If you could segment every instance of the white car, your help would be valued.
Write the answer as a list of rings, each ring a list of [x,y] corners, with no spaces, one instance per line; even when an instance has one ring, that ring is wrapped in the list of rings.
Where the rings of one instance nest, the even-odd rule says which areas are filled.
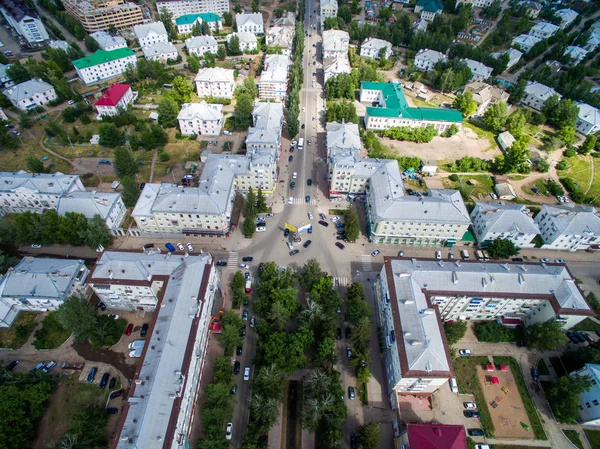
[[[293,204],[293,197],[290,197],[288,200],[288,204]]]
[[[476,409],[477,407],[475,403],[471,402],[464,402],[463,405],[465,409]]]
[[[439,260],[442,258],[441,251],[436,251],[435,253],[435,257],[438,261]]]
[[[239,267],[243,269],[249,270],[249,265],[247,264],[240,264]]]
[[[315,121],[316,119],[315,115],[314,117],[313,115],[312,120]]]
[[[376,257],[379,253],[380,255],[380,250],[374,250],[371,254],[372,257]]]
[[[224,135],[231,135],[233,134],[229,131],[225,130],[223,132]]]
[[[304,106],[302,109],[302,112],[305,112],[306,110],[306,109]]]
[[[39,249],[42,248],[42,244],[33,244],[32,243],[31,248],[35,249]]]
[[[464,356],[470,356],[472,354],[470,350],[468,349],[462,349],[458,351],[459,355]]]
[[[497,194],[496,194],[492,192],[491,194],[490,192],[490,197],[495,200],[499,199],[498,198]]]
[[[190,253],[191,253],[195,250],[194,249],[190,242],[186,243],[187,248]]]
[[[292,177],[293,179],[297,179],[297,172],[293,172]]]
[[[231,440],[232,438],[232,428],[233,424],[230,422],[228,422],[226,428],[226,436],[225,436],[227,440]]]
[[[553,261],[556,263],[559,264],[566,264],[566,261],[563,259],[557,259]]]
[[[185,248],[182,243],[178,242],[177,245],[178,249],[181,251],[185,251]]]
[[[545,263],[550,263],[552,262],[551,259],[547,258],[542,258],[541,257],[540,262]]]
[[[269,213],[265,215],[265,218],[274,218],[274,214],[273,213]]]
[[[0,48],[4,46],[4,43],[0,41]]]
[[[70,105],[72,105],[76,102],[73,100],[69,100],[68,103]]]
[[[250,367],[245,367],[244,372],[244,380],[247,381],[249,380],[250,376]]]
[[[308,212],[308,217],[311,221],[313,219],[313,215],[312,212]]]
[[[257,227],[256,228],[256,232],[264,232],[266,231],[266,227],[264,226],[259,226]]]
[[[333,223],[335,223],[340,220],[339,216],[334,216],[329,220]]]

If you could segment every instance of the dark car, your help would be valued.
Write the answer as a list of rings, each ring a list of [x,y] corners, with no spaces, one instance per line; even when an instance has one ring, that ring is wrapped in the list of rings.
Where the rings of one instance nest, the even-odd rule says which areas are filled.
[[[576,338],[579,343],[581,343],[585,342],[585,338],[578,332],[572,332],[572,335]]]
[[[342,332],[340,327],[338,327],[337,330],[336,335],[336,339],[341,340],[342,336]]]
[[[290,233],[289,229],[286,228],[284,231],[284,237],[290,236],[289,235],[289,231]]]
[[[292,162],[293,161],[293,157],[291,154],[288,159],[289,162]]]
[[[578,344],[579,342],[578,338],[571,332],[568,332],[565,334],[569,340],[573,343]]]
[[[114,391],[110,393],[109,398],[112,399],[116,398],[123,395],[124,391],[124,389],[120,389],[115,391]]]
[[[305,201],[306,203],[310,203],[310,196],[308,195],[306,196],[305,197]]]
[[[242,356],[243,351],[243,347],[242,346],[238,346],[236,349],[236,355],[238,356]]]
[[[253,261],[253,257],[249,256],[245,256],[247,257],[243,257],[242,260],[244,262],[251,262]]]
[[[106,305],[102,302],[100,302],[98,306],[99,307],[101,311],[105,311],[106,309]]]
[[[516,347],[527,347],[528,342],[525,340],[519,340],[521,341],[517,341],[516,345],[518,346]]]
[[[532,378],[534,381],[538,381],[539,380],[539,376],[538,371],[534,366],[531,370]]]
[[[413,195],[416,193],[411,189],[407,189],[407,193],[412,196]]]
[[[94,381],[96,373],[97,373],[97,367],[92,367],[88,375],[87,380],[88,383],[92,383]]]
[[[524,262],[524,259],[522,258],[516,257],[518,258],[512,258],[511,261],[516,262]]]
[[[109,379],[109,373],[104,373],[102,377],[99,385],[100,389],[105,389],[108,383]]]
[[[240,329],[240,335],[241,337],[245,337],[246,333],[246,325],[242,325]]]
[[[479,418],[480,416],[479,412],[477,411],[470,410],[466,410],[464,411],[463,412],[464,416],[468,418]]]
[[[307,248],[312,242],[311,240],[307,240],[303,245],[304,248]]]
[[[225,261],[218,261],[216,265],[221,267],[225,267],[227,266],[227,262]]]
[[[106,408],[106,412],[109,414],[117,414],[119,410],[119,409],[115,407],[110,407],[112,408]]]
[[[346,327],[345,330],[345,337],[346,339],[350,339],[351,337],[351,331],[350,327]]]
[[[141,328],[140,331],[140,335],[141,337],[145,337],[147,334],[148,329],[149,327],[148,323],[144,323]]]
[[[291,256],[295,255],[299,253],[299,250],[293,250],[289,252],[290,257]]]
[[[310,226],[307,230],[307,232],[308,234],[312,234],[313,229],[311,224]]]
[[[336,246],[340,249],[343,250],[345,247],[342,243],[338,242],[336,242],[335,245]]]
[[[338,236],[339,235],[343,235],[347,232],[343,229],[341,229],[336,232]]]
[[[350,441],[351,449],[356,449],[357,447],[357,437],[356,433],[352,433],[350,436]]]
[[[117,378],[116,377],[112,377],[109,382],[108,387],[109,389],[113,389],[115,387],[117,380]]]
[[[593,343],[593,339],[589,336],[589,334],[585,332],[582,332],[580,333],[587,342],[592,343]]]
[[[318,223],[325,227],[328,227],[329,225],[330,224],[325,221],[321,220],[320,219]]]
[[[301,129],[305,129],[305,124],[302,124]]]
[[[240,372],[240,362],[235,360],[233,369],[234,375],[238,375]]]
[[[104,159],[102,159],[97,163],[100,165],[112,165],[112,162],[108,160]]]
[[[476,428],[472,428],[474,429],[467,429],[467,432],[469,436],[484,436],[484,432],[482,429]]]
[[[17,366],[19,362],[18,360],[14,360],[5,366],[5,370],[7,371],[11,371],[13,369]]]
[[[308,178],[310,179],[307,179],[307,185],[310,186],[312,185],[312,179]]]
[[[343,233],[342,235],[338,235],[336,236],[336,240],[346,241],[346,237]]]
[[[295,187],[295,182],[291,182],[290,184],[290,188],[292,191]]]
[[[230,394],[235,395],[237,391],[237,384],[236,384],[232,387],[231,392],[232,393]]]
[[[343,223],[338,223],[334,226],[338,229],[340,229],[345,228],[345,224]]]

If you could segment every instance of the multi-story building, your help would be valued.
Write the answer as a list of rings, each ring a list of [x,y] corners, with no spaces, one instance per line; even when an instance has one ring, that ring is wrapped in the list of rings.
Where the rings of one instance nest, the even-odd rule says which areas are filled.
[[[172,43],[168,42],[159,42],[143,48],[142,49],[145,59],[151,61],[158,61],[164,63],[170,60],[174,61],[177,60],[178,56],[177,48]]]
[[[0,172],[0,216],[7,214],[16,214],[28,211],[39,213],[43,213],[48,210],[56,209],[61,197],[77,191],[85,192],[85,188],[78,175],[66,175],[58,172],[53,174],[39,174],[20,171],[18,172]]]
[[[465,449],[468,447],[466,434],[464,425],[458,424],[448,424],[430,423],[416,424],[408,423],[406,432],[400,435],[399,440],[409,448],[424,448],[447,449]]]
[[[457,0],[456,4],[457,6],[461,4],[470,4],[474,7],[484,8],[491,5],[493,2],[493,0]]]
[[[133,292],[140,286],[146,287],[153,282],[162,286],[157,293],[159,300],[154,317],[150,323],[147,341],[142,351],[140,363],[131,384],[128,395],[129,399],[121,411],[122,415],[110,445],[110,449],[132,449],[136,448],[155,449],[189,447],[193,428],[195,424],[197,402],[201,393],[201,382],[203,376],[209,339],[209,328],[215,295],[221,287],[217,271],[209,254],[185,257],[172,257],[167,260],[161,255],[143,258],[138,254],[128,258],[126,254],[116,256],[113,252],[114,267],[118,273],[111,277],[107,275],[104,282],[108,284],[130,285]],[[126,266],[125,273],[120,273],[122,266]],[[176,263],[170,259],[180,259]]]
[[[294,28],[283,26],[276,26],[269,28],[266,32],[266,45],[269,47],[279,47],[283,55],[290,56],[292,49],[294,34]]]
[[[195,80],[198,96],[202,98],[214,97],[217,98],[232,98],[234,89],[234,77],[233,70],[220,68],[216,67],[217,68],[204,68],[199,70],[196,76]]]
[[[58,98],[53,86],[39,79],[32,79],[13,86],[5,90],[3,93],[14,106],[21,110],[26,112],[35,108],[43,105]]]
[[[98,113],[100,120],[102,116],[114,116],[119,115],[120,110],[126,110],[129,103],[133,101],[137,95],[133,93],[130,84],[125,84],[115,83],[106,89],[99,100],[94,105]]]
[[[338,11],[338,4],[337,0],[322,0],[320,4],[320,14],[321,24],[323,24],[326,18],[337,17]]]
[[[362,42],[360,49],[360,56],[368,58],[379,59],[380,57],[380,53],[384,50],[384,58],[386,59],[390,57],[392,53],[392,44],[389,42],[381,39],[373,38],[367,38]]]
[[[190,136],[193,135],[201,135],[216,136],[220,135],[223,122],[223,115],[222,110],[223,106],[220,104],[207,104],[205,100],[200,103],[187,103],[183,104],[177,118],[182,135]]]
[[[509,203],[505,204],[476,202],[476,206],[471,213],[472,228],[476,238],[480,245],[486,245],[498,238],[506,239],[512,241],[518,248],[532,248],[536,246],[532,241],[540,231],[533,219],[530,210],[523,205]]]
[[[577,131],[585,135],[594,134],[600,131],[600,111],[596,108],[584,103],[579,102],[577,105],[579,109],[578,118],[576,122],[576,127]]]
[[[194,36],[185,40],[185,45],[189,53],[195,55],[200,56],[204,56],[205,53],[211,53],[216,55],[218,50],[218,44],[214,37],[210,36]]]
[[[542,39],[547,39],[557,33],[560,29],[560,27],[548,22],[539,22],[530,29],[529,34],[537,38]]]
[[[564,50],[563,56],[569,58],[568,64],[573,66],[580,64],[587,55],[589,51],[579,46],[569,46]]]
[[[349,33],[339,30],[327,30],[322,33],[323,45],[323,58],[337,57],[341,54],[345,54],[347,55],[350,38],[349,37]]]
[[[540,3],[530,0],[519,1],[518,6],[522,6],[526,8],[526,14],[532,19],[537,19],[539,15],[542,10],[542,6]]]
[[[554,15],[560,19],[560,29],[563,30],[572,24],[578,16],[577,12],[569,8],[561,9],[554,12]]]
[[[556,95],[559,99],[563,97],[552,88],[544,85],[538,82],[528,82],[525,91],[525,95],[522,101],[522,104],[526,105],[536,110],[540,111],[543,107],[547,100],[551,97]]]
[[[26,4],[19,1],[3,0],[0,3],[0,12],[8,24],[14,31],[18,35],[24,38],[29,46],[37,46],[50,39],[49,35],[45,27],[37,13],[29,8]]]
[[[577,376],[586,377],[591,381],[591,386],[584,392],[579,395],[579,422],[581,425],[592,426],[600,426],[600,365],[586,363],[582,369],[569,373],[573,377]]]
[[[347,53],[339,53],[335,56],[331,56],[324,59],[323,63],[324,77],[324,81],[327,82],[331,78],[340,74],[351,74],[351,68],[350,63],[348,59]]]
[[[491,105],[501,102],[508,102],[509,94],[498,87],[481,82],[473,82],[465,86],[464,90],[472,92],[473,100],[478,105],[474,116],[482,116]]]
[[[534,220],[540,230],[540,235],[544,244],[541,248],[548,249],[565,250],[572,251],[589,249],[590,245],[600,243],[600,218],[594,208],[589,206],[581,206],[563,205],[559,206],[549,205],[545,205],[535,218]]]
[[[130,66],[135,67],[137,63],[137,58],[134,52],[128,48],[121,48],[119,49],[110,51],[98,50],[93,54],[76,60],[72,62],[80,79],[84,84],[89,85],[109,79],[120,75]]]
[[[274,27],[280,27],[295,28],[296,24],[296,14],[293,12],[289,12],[289,11],[284,13],[280,18],[274,20],[276,21],[273,24]]]
[[[600,47],[600,32],[595,31],[593,32],[592,32],[584,47],[588,52],[591,52],[595,50],[599,45]]]
[[[8,121],[8,118],[2,108],[0,108],[0,120]]]
[[[162,22],[154,22],[135,26],[133,32],[141,48],[146,47],[159,43],[165,43],[169,42],[168,38],[168,34],[164,25]]]
[[[517,64],[520,60],[523,54],[522,52],[514,48],[510,48],[503,52],[495,52],[489,55],[497,59],[504,55],[508,53],[509,59],[506,69],[507,70]]]
[[[211,12],[221,15],[226,12],[229,12],[229,0],[158,0],[156,4],[158,12],[165,9],[171,13],[174,18],[177,18],[184,15]]]
[[[246,32],[254,34],[263,34],[264,30],[263,17],[261,13],[246,13],[242,14],[236,14],[235,18],[238,32]]]
[[[68,298],[75,295],[81,296],[86,287],[85,281],[88,273],[84,260],[24,257],[15,267],[9,269],[7,273],[0,278],[0,327],[10,327],[21,311],[34,312],[41,312],[54,311]]]
[[[370,106],[366,107],[365,119],[365,126],[367,130],[375,130],[382,131],[394,127],[403,126],[418,127],[433,126],[440,133],[446,130],[453,124],[461,126],[463,119],[461,112],[452,109],[438,108],[409,107],[403,92],[402,86],[398,83],[368,82],[361,82],[360,101],[372,104],[377,103],[377,107]]]
[[[87,219],[91,219],[98,215],[103,219],[108,229],[113,230],[120,229],[126,214],[127,210],[119,193],[88,192],[76,191],[65,195],[59,199],[57,206],[57,213],[62,216],[69,212],[73,212],[83,214]]]
[[[439,62],[447,62],[447,58],[444,54],[434,50],[426,49],[420,49],[416,55],[414,61],[415,66],[420,70],[424,71],[428,71],[433,69],[435,65]]]
[[[235,32],[228,35],[226,39],[227,39],[228,44],[234,36],[238,37],[240,50],[245,53],[246,52],[251,52],[257,50],[257,40],[256,35],[251,33],[245,32]]]
[[[209,28],[213,33],[223,29],[221,18],[220,16],[212,12],[201,12],[203,13],[189,14],[175,18],[175,22],[178,34],[190,34],[197,23],[201,24],[203,22],[208,23]]]
[[[522,34],[512,39],[511,45],[517,45],[524,53],[528,53],[532,49],[534,45],[541,41],[542,39],[533,36],[528,34]]]
[[[127,48],[127,43],[125,39],[121,37],[117,36],[113,36],[109,33],[105,31],[99,31],[89,34],[98,44],[101,50],[110,51],[122,48]]]
[[[414,9],[414,13],[419,15],[421,19],[429,22],[433,21],[436,15],[443,13],[443,4],[436,0],[419,0],[416,4]]]
[[[274,55],[265,55],[264,69],[261,74],[259,85],[259,99],[266,100],[270,99],[283,102],[287,94],[287,87],[289,60],[288,56],[274,54]]]
[[[93,33],[97,31],[107,31],[112,28],[120,29],[129,28],[144,22],[143,12],[141,6],[131,2],[127,2],[123,0],[65,0],[63,3],[66,11],[77,19],[88,33]]]
[[[489,67],[478,61],[470,59],[464,59],[464,61],[467,65],[471,71],[472,75],[470,82],[482,81],[486,80],[491,76],[493,69]]]

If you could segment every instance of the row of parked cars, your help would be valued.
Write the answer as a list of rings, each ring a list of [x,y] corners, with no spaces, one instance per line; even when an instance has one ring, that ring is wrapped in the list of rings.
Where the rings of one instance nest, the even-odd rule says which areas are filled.
[[[590,335],[584,332],[574,331],[570,331],[565,334],[569,340],[573,343],[577,344],[587,342],[591,343],[594,341],[590,336]],[[596,331],[597,335],[600,336],[600,331]]]

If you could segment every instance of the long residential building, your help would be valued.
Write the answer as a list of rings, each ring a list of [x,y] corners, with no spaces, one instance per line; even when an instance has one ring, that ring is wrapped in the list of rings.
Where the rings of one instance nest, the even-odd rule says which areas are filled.
[[[60,198],[57,207],[57,212],[61,217],[70,212],[82,214],[88,219],[92,219],[98,214],[104,221],[108,230],[116,230],[120,229],[127,212],[127,209],[119,193],[113,193],[78,191],[74,191]]]
[[[324,78],[325,83],[331,78],[341,74],[351,74],[351,68],[347,53],[339,53],[334,56],[324,58],[323,64]]]
[[[53,86],[40,79],[31,79],[8,88],[3,93],[14,106],[22,111],[28,111],[44,105],[58,98],[55,90]]]
[[[113,36],[105,31],[99,31],[89,34],[98,44],[101,50],[110,51],[122,48],[127,48],[127,43],[125,39],[121,37],[117,36]]]
[[[98,284],[129,286],[132,292],[140,288],[154,287],[158,301],[153,319],[150,323],[148,336],[128,394],[129,400],[125,402],[117,429],[109,447],[113,449],[175,449],[189,446],[196,415],[195,411],[201,391],[201,384],[209,338],[209,326],[216,293],[221,287],[217,271],[209,254],[184,258],[178,255],[165,259],[164,255],[145,255],[137,253],[125,253],[109,252],[107,256],[102,255],[93,276],[97,276]]]
[[[261,75],[259,83],[259,98],[264,101],[269,99],[279,101],[284,101],[287,95],[287,88],[289,61],[288,55],[275,55],[266,55],[264,63],[264,69]]]
[[[183,104],[177,118],[182,135],[190,136],[195,135],[199,135],[216,136],[220,135],[223,124],[223,105],[219,104],[207,104],[205,100],[199,103],[187,103]]]
[[[542,209],[536,216],[534,220],[540,230],[540,234],[543,244],[542,248],[546,249],[574,251],[587,249],[592,245],[600,244],[600,218],[596,210],[590,206],[581,206],[563,205],[559,206],[549,205],[545,205]]]
[[[0,278],[0,327],[10,327],[21,311],[34,312],[43,312],[56,310],[65,300],[74,295],[80,296],[86,288],[85,282],[88,272],[83,260],[24,257],[15,267],[9,269],[7,273]]]
[[[373,59],[380,59],[380,53],[383,49],[383,55],[385,59],[389,58],[392,53],[392,44],[389,42],[381,39],[373,38],[367,38],[362,42],[360,49],[360,56]]]
[[[135,67],[137,64],[137,58],[134,52],[128,48],[121,48],[119,49],[110,51],[98,50],[89,56],[75,60],[72,62],[81,81],[85,84],[90,85],[110,79],[120,75],[130,66]]]
[[[85,188],[78,175],[66,175],[59,172],[52,174],[39,174],[20,171],[18,172],[0,172],[0,215],[22,213],[27,211],[39,213],[43,213],[48,210],[56,209],[60,199],[64,196],[76,192],[85,192]]]
[[[233,95],[235,85],[234,80],[234,72],[233,70],[214,67],[216,68],[203,68],[198,71],[195,80],[198,96],[202,98],[214,97],[217,98],[227,98],[231,99]]]
[[[585,135],[594,134],[600,131],[600,110],[588,104],[584,103],[576,103],[579,109],[578,118],[576,122],[576,127],[577,131]]]
[[[263,17],[261,13],[245,13],[243,14],[236,14],[235,19],[238,32],[246,32],[254,34],[264,34],[264,21]]]
[[[216,55],[218,50],[218,46],[217,42],[214,37],[210,36],[194,36],[185,40],[185,45],[189,53],[190,54],[198,56],[204,56],[204,54],[209,53]]]
[[[177,48],[172,43],[168,42],[159,42],[143,48],[142,49],[145,59],[151,61],[158,61],[162,63],[166,63],[169,61],[177,61],[178,55]]]
[[[349,45],[350,38],[348,32],[339,30],[327,30],[323,32],[322,42],[323,48],[323,57],[325,58],[338,56],[339,53],[347,54]]]
[[[415,56],[414,63],[416,67],[420,70],[427,71],[432,70],[438,62],[447,62],[447,56],[444,54],[434,50],[426,49],[420,49]]]
[[[525,95],[522,101],[522,104],[529,106],[534,109],[540,111],[543,107],[549,98],[556,95],[559,99],[563,96],[557,92],[552,88],[544,85],[538,82],[528,82],[525,91]]]
[[[485,245],[498,238],[506,239],[512,241],[518,248],[531,248],[536,247],[532,240],[541,232],[532,217],[530,210],[523,205],[510,203],[506,204],[476,202],[475,207],[471,213],[472,227],[476,238],[479,243]]]
[[[575,377],[577,376],[588,377],[591,382],[591,386],[584,392],[579,394],[579,399],[578,403],[579,409],[579,423],[583,425],[596,427],[600,426],[600,365],[586,363],[582,369],[570,373],[570,376]]]
[[[232,38],[237,37],[239,42],[239,46],[240,50],[244,53],[248,53],[257,50],[258,41],[255,34],[250,33],[246,32],[235,32],[228,35],[226,39],[228,44],[229,45]]]
[[[0,12],[8,24],[14,31],[18,35],[24,38],[28,45],[33,46],[37,46],[42,44],[50,39],[49,35],[45,27],[37,13],[29,8],[26,4],[19,1],[3,0],[0,3]]]
[[[129,28],[144,22],[144,18],[141,6],[131,2],[127,2],[123,0],[65,0],[63,3],[66,11],[78,20],[84,29],[89,33],[93,33],[97,31],[107,31],[112,28],[120,29]]]
[[[223,29],[221,18],[219,15],[211,12],[202,12],[204,13],[188,14],[176,18],[175,23],[178,34],[188,34],[192,32],[195,25],[206,22],[211,32],[216,32]]]
[[[453,109],[414,107],[409,106],[405,97],[402,87],[399,83],[367,82],[361,82],[360,103],[377,103],[377,107],[367,106],[364,120],[366,130],[383,131],[393,127],[407,126],[418,127],[433,126],[438,133],[445,131],[453,124],[461,126],[463,119],[462,114],[458,111]]]
[[[229,12],[229,0],[159,0],[156,2],[157,10],[160,11],[164,8],[171,13],[174,18],[190,14],[195,14],[212,12],[221,15],[226,12]]]

